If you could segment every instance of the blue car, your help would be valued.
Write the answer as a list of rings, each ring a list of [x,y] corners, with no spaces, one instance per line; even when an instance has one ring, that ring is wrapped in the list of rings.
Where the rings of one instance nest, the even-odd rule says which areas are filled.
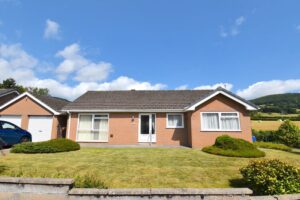
[[[6,121],[1,121],[0,119],[0,144],[3,146],[12,146],[12,145],[24,142],[28,142],[32,141],[32,137],[30,133],[11,123]]]

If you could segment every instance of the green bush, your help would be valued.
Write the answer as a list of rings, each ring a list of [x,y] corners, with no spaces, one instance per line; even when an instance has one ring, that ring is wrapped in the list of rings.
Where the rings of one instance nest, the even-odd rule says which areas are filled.
[[[254,142],[254,145],[257,147],[269,149],[273,149],[285,151],[290,152],[292,151],[292,148],[287,146],[283,144],[280,144],[268,142]]]
[[[12,147],[11,152],[14,153],[26,153],[30,154],[37,153],[50,153],[65,152],[79,150],[81,146],[77,143],[71,140],[65,139],[54,139],[49,141],[41,142],[29,142],[18,144]]]
[[[247,166],[241,169],[240,170],[244,180],[248,187],[252,189],[255,194],[260,195],[266,195],[285,194],[300,193],[300,170],[293,166],[287,164],[278,160],[264,160],[262,161],[253,161]]]
[[[264,152],[259,150],[251,143],[242,139],[238,139],[225,135],[221,136],[219,136],[216,140],[214,145],[213,146],[205,147],[202,149],[202,151],[213,154],[226,156],[233,157],[244,157],[248,158],[253,157],[261,157],[266,156]]]
[[[300,131],[299,127],[295,125],[295,124],[288,120],[286,121],[284,121],[279,128],[276,135],[278,139],[279,142],[287,145],[291,147],[295,147],[298,148],[300,147]]]

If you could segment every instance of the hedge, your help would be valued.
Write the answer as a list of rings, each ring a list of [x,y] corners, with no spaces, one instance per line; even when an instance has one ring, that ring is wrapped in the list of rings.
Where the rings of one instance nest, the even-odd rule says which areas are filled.
[[[27,142],[19,144],[13,146],[10,152],[15,153],[26,153],[30,154],[39,153],[52,153],[65,152],[79,150],[81,146],[77,143],[71,140],[65,139],[59,138],[61,139],[55,139],[43,142]]]
[[[256,137],[256,141],[269,142],[275,142],[277,140],[276,131],[267,131],[259,130],[259,131],[252,129],[252,135]]]
[[[214,145],[207,147],[203,147],[202,151],[213,154],[231,157],[243,157],[247,158],[258,157],[264,157],[265,153],[262,151],[258,149],[251,143],[242,139],[239,139],[233,138],[227,135],[222,135],[224,136],[219,136],[216,140]]]

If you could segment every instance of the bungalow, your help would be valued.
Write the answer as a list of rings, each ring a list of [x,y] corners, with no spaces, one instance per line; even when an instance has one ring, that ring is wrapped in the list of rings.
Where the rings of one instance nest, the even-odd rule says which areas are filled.
[[[22,94],[17,96],[16,96],[0,106],[0,120],[8,121],[24,129],[29,131],[32,135],[32,140],[35,142],[39,141],[43,141],[59,137],[63,137],[66,128],[67,122],[67,114],[62,112],[61,113],[61,108],[68,104],[70,102],[63,99],[50,96],[36,96],[26,92]]]
[[[69,114],[67,133],[67,138],[82,143],[134,144],[143,143],[154,143],[158,145],[181,145],[195,148],[202,147],[213,144],[217,136],[224,134],[251,141],[251,124],[249,111],[256,110],[256,106],[242,98],[222,88],[214,90],[172,90],[150,91],[89,91],[84,94],[73,102],[61,109]]]

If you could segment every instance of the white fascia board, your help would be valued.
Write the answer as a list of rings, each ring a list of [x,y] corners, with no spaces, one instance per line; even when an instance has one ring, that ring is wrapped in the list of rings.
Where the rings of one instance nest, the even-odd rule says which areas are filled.
[[[185,110],[188,111],[194,111],[196,108],[197,107],[210,99],[218,95],[219,94],[221,94],[231,99],[244,106],[245,106],[246,109],[252,111],[257,110],[257,108],[256,108],[251,105],[244,102],[229,94],[222,91],[217,91],[212,94],[196,103],[191,106],[186,108]]]
[[[29,93],[28,92],[24,92],[24,93],[9,101],[1,106],[0,105],[0,110],[1,110],[6,107],[20,99],[26,96],[30,97],[32,99],[42,106],[43,107],[50,111],[55,115],[59,115],[62,114],[58,112],[53,109],[35,97]]]

